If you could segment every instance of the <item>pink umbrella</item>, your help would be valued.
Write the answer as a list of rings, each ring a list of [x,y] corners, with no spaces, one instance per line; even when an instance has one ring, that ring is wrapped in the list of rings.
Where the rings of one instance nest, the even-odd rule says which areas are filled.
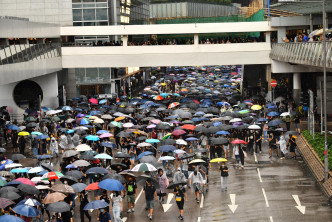
[[[145,128],[152,129],[150,128],[155,128],[157,126],[154,124],[150,124],[152,125],[149,125]]]
[[[90,101],[89,102],[96,104],[98,104],[98,100],[93,98],[92,98],[88,100]]]
[[[134,126],[134,124],[132,123],[127,123],[123,124],[123,127],[128,128],[130,128]]]
[[[19,178],[14,181],[17,181],[22,182],[24,184],[35,186],[35,183],[30,180],[26,178]]]
[[[152,119],[154,120],[151,120],[151,122],[157,124],[161,123],[161,120],[156,119]]]
[[[100,134],[99,138],[106,138],[111,137],[114,135],[110,133],[105,133],[101,135]]]
[[[178,136],[186,133],[186,131],[182,130],[176,130],[172,132],[172,135]]]

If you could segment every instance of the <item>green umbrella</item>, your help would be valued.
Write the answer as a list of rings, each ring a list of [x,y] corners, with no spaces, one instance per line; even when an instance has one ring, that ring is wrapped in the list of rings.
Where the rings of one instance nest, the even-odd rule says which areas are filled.
[[[7,183],[5,180],[1,179],[0,180],[0,185],[1,187],[6,185]]]
[[[240,114],[244,114],[249,113],[249,110],[243,110],[239,111]]]
[[[111,124],[119,128],[122,128],[122,123],[114,121],[112,121]]]
[[[56,116],[54,116],[50,118],[51,121],[58,122],[60,121],[60,118]]]

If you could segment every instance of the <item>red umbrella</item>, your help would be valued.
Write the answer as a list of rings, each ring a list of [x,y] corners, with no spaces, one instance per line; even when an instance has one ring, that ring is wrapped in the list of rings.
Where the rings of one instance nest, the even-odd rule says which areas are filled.
[[[94,104],[98,104],[98,100],[93,98],[92,98],[88,100],[90,101],[89,102],[93,103]]]
[[[172,132],[172,135],[178,136],[186,133],[184,130],[176,130]]]
[[[24,184],[33,185],[31,186],[36,186],[35,183],[30,180],[26,178],[19,178],[14,181],[19,181],[23,183]]]
[[[161,100],[165,99],[161,96],[159,95],[154,98],[156,100]]]
[[[197,100],[192,100],[196,103],[199,104],[201,103]]]
[[[97,190],[101,188],[98,186],[98,182],[94,182],[96,183],[92,183],[88,185],[85,189],[86,190]]]
[[[232,72],[231,75],[238,75],[238,73],[236,72]]]
[[[247,143],[243,140],[235,139],[237,140],[234,140],[230,143],[235,144],[245,144]]]
[[[188,124],[181,126],[182,129],[185,129],[193,131],[196,127],[196,126]]]

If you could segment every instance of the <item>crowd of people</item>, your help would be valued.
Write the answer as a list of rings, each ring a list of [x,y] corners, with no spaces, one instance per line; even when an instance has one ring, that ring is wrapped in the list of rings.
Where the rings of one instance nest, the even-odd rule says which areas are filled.
[[[72,106],[65,106],[54,109],[43,107],[40,112],[27,111],[23,125],[13,122],[6,116],[2,121],[2,138],[6,148],[0,148],[0,202],[1,212],[0,221],[12,219],[16,221],[52,221],[72,222],[77,212],[81,222],[94,216],[101,222],[122,221],[121,216],[134,213],[138,190],[142,187],[145,197],[147,216],[151,221],[154,217],[154,206],[156,202],[165,203],[167,194],[172,193],[179,210],[178,220],[183,220],[187,195],[195,195],[196,202],[200,203],[202,193],[209,191],[209,178],[211,170],[218,168],[220,172],[220,192],[228,192],[227,179],[229,175],[228,160],[235,163],[235,170],[245,170],[245,157],[254,153],[260,154],[264,143],[268,144],[271,159],[275,152],[275,158],[296,158],[295,150],[296,146],[295,135],[299,133],[299,116],[293,109],[281,100],[276,103],[266,102],[260,95],[242,99],[240,91],[241,74],[237,72],[237,66],[194,67],[184,70],[180,68],[172,71],[158,79],[138,96],[130,99],[122,95],[114,101],[107,99],[79,97],[72,100]],[[297,131],[291,131],[290,125],[294,121]],[[81,205],[78,212],[74,210],[77,204]],[[288,107],[280,113],[281,107]]]

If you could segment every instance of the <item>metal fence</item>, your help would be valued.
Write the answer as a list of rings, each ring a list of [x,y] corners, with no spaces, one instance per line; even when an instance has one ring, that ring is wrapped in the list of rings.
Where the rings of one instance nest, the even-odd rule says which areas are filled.
[[[61,56],[61,44],[59,43],[50,43],[46,44],[28,44],[8,45],[4,45],[0,46],[0,65],[3,65],[16,63],[25,62],[33,60],[45,59],[50,58],[57,57]]]
[[[270,58],[276,60],[292,63],[307,65],[323,67],[323,53],[324,55],[322,44],[321,42],[306,42],[304,43],[278,43],[272,44],[272,49],[270,54]],[[326,63],[326,67],[332,68],[332,41],[328,41],[326,44],[327,56]]]

